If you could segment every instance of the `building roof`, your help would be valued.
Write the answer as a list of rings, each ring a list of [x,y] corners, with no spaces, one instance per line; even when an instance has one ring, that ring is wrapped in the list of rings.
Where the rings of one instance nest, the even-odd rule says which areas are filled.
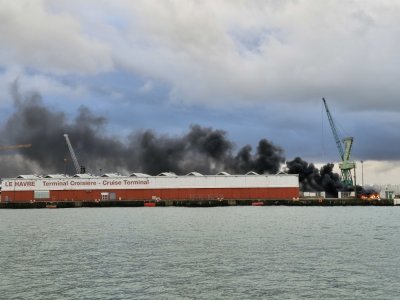
[[[224,175],[222,176],[231,175],[229,173],[223,171],[216,174],[217,175]]]
[[[92,178],[93,176],[93,175],[86,173],[82,174],[77,174],[73,175],[73,177],[86,178]]]
[[[191,172],[186,175],[187,176],[204,176],[204,175],[198,172]]]
[[[19,175],[15,178],[28,179],[37,179],[41,177],[39,176],[34,174],[31,174],[27,175]]]
[[[172,177],[177,176],[175,173],[171,172],[163,172],[157,175],[158,176],[163,176]]]
[[[43,177],[46,178],[64,178],[68,177],[67,175],[63,174],[50,174]]]
[[[245,174],[246,175],[260,175],[258,173],[253,171],[250,171]]]
[[[131,172],[130,177],[149,177],[150,175],[142,173],[132,173]]]
[[[102,177],[121,177],[122,175],[118,173],[106,173],[102,175],[100,176]]]

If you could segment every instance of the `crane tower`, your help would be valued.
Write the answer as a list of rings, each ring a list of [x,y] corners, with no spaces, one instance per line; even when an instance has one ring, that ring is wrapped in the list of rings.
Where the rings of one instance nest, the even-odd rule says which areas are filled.
[[[69,149],[70,154],[74,164],[75,169],[77,174],[81,174],[85,173],[85,169],[84,167],[79,165],[78,161],[71,143],[69,139],[68,134],[64,134],[64,135],[67,145]]]
[[[341,180],[344,186],[345,187],[349,188],[353,186],[353,182],[351,170],[355,168],[355,161],[350,161],[350,157],[353,141],[353,137],[346,137],[341,140],[340,139],[335,125],[327,104],[325,98],[322,98],[330,125],[336,145],[340,156],[341,162],[339,163],[339,167],[341,171]]]

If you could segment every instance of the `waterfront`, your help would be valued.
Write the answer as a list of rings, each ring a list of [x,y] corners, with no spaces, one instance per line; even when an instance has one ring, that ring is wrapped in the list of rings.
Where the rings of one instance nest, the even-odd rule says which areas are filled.
[[[202,299],[396,299],[400,285],[400,259],[397,254],[400,244],[400,209],[396,207],[300,207],[270,206],[266,207],[224,207],[202,208],[169,207],[151,208],[85,208],[44,210],[0,210],[0,257],[1,273],[0,290],[4,299]]]

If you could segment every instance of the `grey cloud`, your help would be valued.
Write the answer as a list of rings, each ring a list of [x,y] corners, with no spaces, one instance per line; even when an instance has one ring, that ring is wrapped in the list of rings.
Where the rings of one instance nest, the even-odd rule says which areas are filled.
[[[85,73],[106,71],[116,68],[166,83],[171,87],[171,100],[184,103],[214,105],[230,102],[245,104],[279,101],[291,103],[300,103],[318,95],[333,96],[344,108],[355,109],[354,103],[376,110],[400,109],[397,99],[400,90],[396,81],[400,74],[397,64],[400,45],[396,28],[400,25],[400,5],[395,1],[380,3],[362,0],[342,2],[337,1],[317,2],[308,0],[290,1],[172,1],[164,2],[144,0],[134,1],[122,0],[117,2],[97,1],[76,2],[66,1],[36,1],[26,11],[22,11],[24,1],[12,2],[3,0],[3,23],[1,38],[4,46],[0,56],[0,62],[20,64],[42,71]],[[377,104],[377,99],[386,99],[381,103]],[[89,13],[82,6],[91,8]]]
[[[47,1],[40,0],[36,1],[23,0],[19,1],[12,1],[0,0],[0,42],[2,46],[0,52],[0,64],[4,66],[22,65],[31,69],[35,69],[40,72],[67,73],[93,73],[112,70],[113,66],[110,45],[95,39],[85,33],[81,23],[71,15],[63,13],[54,14],[46,7]]]

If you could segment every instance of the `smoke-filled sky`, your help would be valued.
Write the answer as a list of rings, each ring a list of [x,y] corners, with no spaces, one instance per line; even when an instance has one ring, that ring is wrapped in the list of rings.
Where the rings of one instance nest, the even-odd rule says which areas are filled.
[[[400,3],[396,1],[355,0],[351,1],[273,0],[180,1],[124,0],[111,1],[95,0],[74,1],[54,0],[0,0],[0,116],[3,139],[17,143],[40,143],[40,132],[28,134],[19,142],[14,135],[18,121],[9,125],[19,108],[15,103],[16,92],[26,98],[39,98],[44,107],[72,129],[79,121],[91,123],[88,127],[107,138],[114,137],[115,151],[126,151],[132,134],[148,133],[170,142],[174,139],[187,137],[195,130],[224,133],[224,139],[229,143],[228,160],[234,159],[239,151],[248,144],[253,148],[251,159],[258,159],[257,149],[262,139],[284,151],[284,158],[292,159],[298,156],[316,163],[338,162],[338,155],[321,101],[322,96],[327,99],[341,136],[354,136],[353,159],[363,162],[365,183],[399,183],[400,173],[400,86],[397,82],[400,77],[400,30]],[[40,130],[58,133],[55,127],[47,129],[43,123]],[[65,151],[63,144],[50,150]],[[20,165],[32,166],[32,162],[22,161]],[[33,110],[31,114],[44,113]],[[87,142],[92,138],[88,133]]]

